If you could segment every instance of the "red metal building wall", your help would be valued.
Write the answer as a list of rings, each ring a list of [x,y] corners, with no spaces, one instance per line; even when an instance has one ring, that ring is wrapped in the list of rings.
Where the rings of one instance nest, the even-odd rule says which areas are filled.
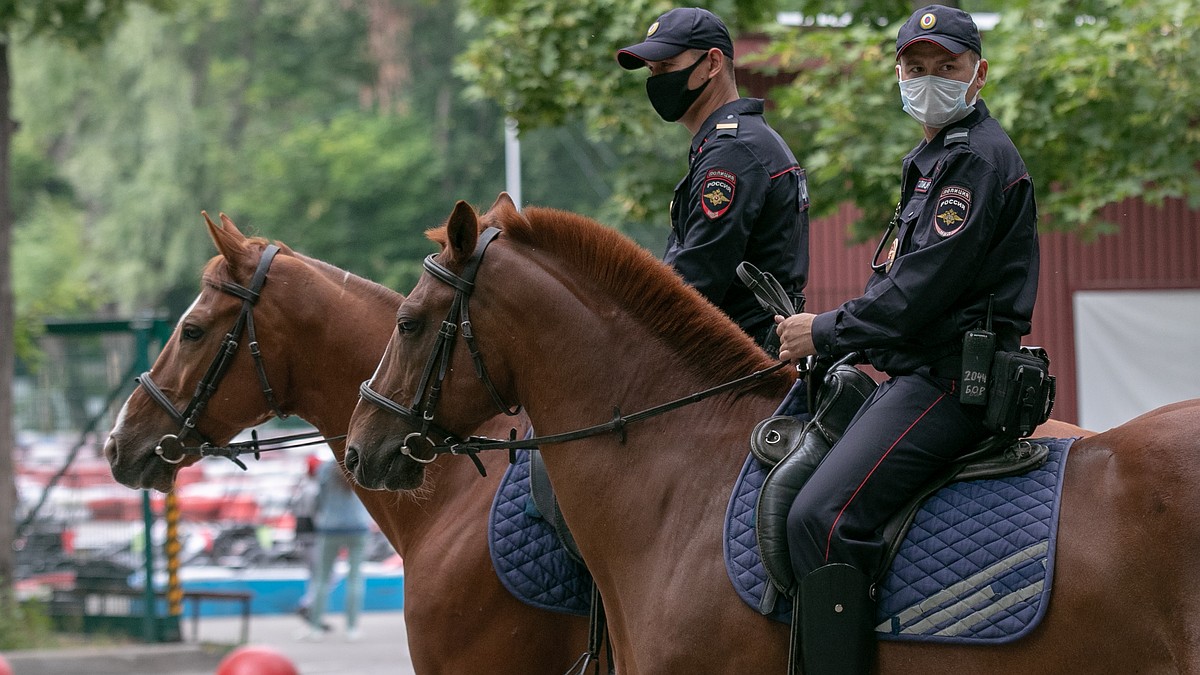
[[[1160,208],[1131,200],[1106,207],[1103,218],[1120,225],[1119,232],[1085,243],[1077,235],[1042,232],[1039,293],[1031,333],[1023,343],[1044,346],[1051,356],[1053,372],[1058,379],[1058,395],[1053,417],[1070,422],[1078,421],[1073,294],[1085,290],[1200,289],[1200,211],[1188,209],[1182,200],[1168,200]],[[848,204],[831,216],[815,219],[811,225],[811,277],[806,291],[809,311],[823,312],[860,293],[869,273],[868,263],[876,242],[850,245],[846,229],[856,214]]]

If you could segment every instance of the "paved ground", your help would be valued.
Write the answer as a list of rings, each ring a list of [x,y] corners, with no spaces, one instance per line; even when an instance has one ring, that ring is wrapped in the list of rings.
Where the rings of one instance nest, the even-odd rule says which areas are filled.
[[[112,646],[49,651],[8,652],[3,655],[11,666],[14,675],[213,675],[225,653],[240,639],[241,618],[200,618],[198,641],[193,640],[191,620],[188,616],[181,625],[186,642],[173,644]],[[362,637],[356,642],[347,642],[342,631],[343,617],[337,614],[327,617],[336,629],[319,642],[303,642],[296,639],[304,625],[295,616],[253,616],[249,626],[249,644],[269,646],[283,653],[294,663],[301,675],[413,675],[405,634],[403,612],[368,612],[361,617]]]

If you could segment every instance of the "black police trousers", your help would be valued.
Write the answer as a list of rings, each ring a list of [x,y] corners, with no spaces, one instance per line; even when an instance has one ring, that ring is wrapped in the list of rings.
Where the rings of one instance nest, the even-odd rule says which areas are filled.
[[[897,376],[883,382],[863,405],[838,443],[834,445],[796,497],[790,509],[787,522],[790,557],[797,579],[802,579],[810,572],[828,563],[848,563],[873,578],[880,573],[886,546],[880,532],[889,519],[915,496],[943,467],[968,451],[988,434],[982,423],[982,408],[960,404],[955,380],[931,376],[927,366],[913,374]]]

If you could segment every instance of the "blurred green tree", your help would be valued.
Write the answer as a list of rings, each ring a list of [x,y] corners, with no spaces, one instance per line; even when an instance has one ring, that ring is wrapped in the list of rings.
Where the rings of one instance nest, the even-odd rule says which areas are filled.
[[[13,219],[11,140],[15,126],[11,109],[13,73],[10,63],[10,47],[16,41],[40,35],[80,47],[86,47],[102,41],[122,18],[131,1],[121,0],[10,0],[0,5],[0,514],[16,513],[13,465],[13,378],[15,359],[15,311],[12,279]],[[13,594],[14,550],[7,544],[13,540],[15,522],[7,515],[0,519],[0,611],[4,619],[12,617],[16,609]],[[162,0],[142,0],[148,5],[162,5]]]
[[[1183,197],[1200,206],[1200,175],[1193,150],[1200,136],[1196,110],[1200,109],[1200,16],[1183,0],[1144,3],[1134,0],[1018,0],[1006,3],[962,2],[970,12],[994,10],[998,23],[984,33],[984,55],[992,65],[983,96],[1022,152],[1036,183],[1044,226],[1093,233],[1112,226],[1099,220],[1100,207],[1132,196],[1155,202],[1165,197]],[[919,130],[901,111],[892,64],[897,27],[918,4],[896,0],[751,0],[708,4],[729,21],[732,32],[765,30],[774,38],[766,52],[738,60],[758,69],[795,75],[790,83],[772,92],[772,119],[807,169],[816,213],[829,212],[849,200],[862,211],[855,232],[863,237],[888,219],[898,194],[898,160],[920,139]],[[622,191],[625,214],[660,212],[652,203],[670,192],[662,178],[680,173],[662,168],[663,128],[644,104],[639,79],[621,73],[612,61],[613,51],[636,38],[643,26],[671,4],[653,1],[584,0],[566,6],[546,0],[470,0],[483,34],[467,51],[460,71],[482,95],[497,101],[526,127],[569,119],[584,119],[593,132],[624,138],[645,150],[641,161],[624,163],[620,183],[653,189]],[[780,25],[770,13],[789,10],[799,25]]]

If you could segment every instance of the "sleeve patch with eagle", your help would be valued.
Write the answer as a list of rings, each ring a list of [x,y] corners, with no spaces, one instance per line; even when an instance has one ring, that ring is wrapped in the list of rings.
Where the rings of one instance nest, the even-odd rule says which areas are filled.
[[[971,202],[971,191],[967,188],[956,186],[947,186],[941,190],[935,207],[934,224],[937,234],[944,239],[957,233],[964,226],[969,214]]]
[[[704,213],[709,219],[715,219],[726,213],[732,204],[734,199],[736,183],[736,175],[729,171],[722,169],[709,169],[706,174],[702,184],[701,195],[701,202]]]

